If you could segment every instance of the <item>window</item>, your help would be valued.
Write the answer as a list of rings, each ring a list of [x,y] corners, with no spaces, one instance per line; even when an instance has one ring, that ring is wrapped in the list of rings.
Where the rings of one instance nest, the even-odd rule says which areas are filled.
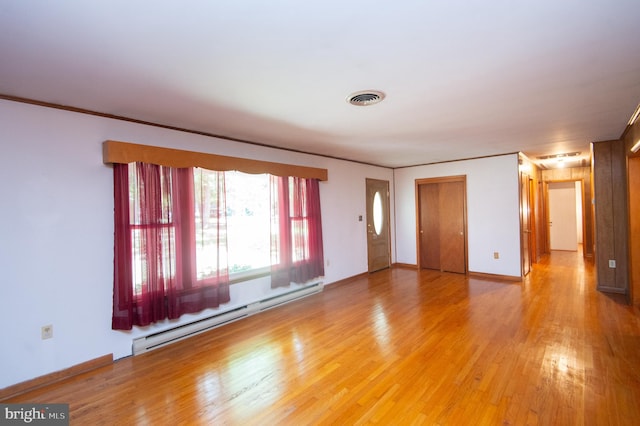
[[[300,182],[292,179],[288,180],[290,194],[297,194],[301,201],[296,203],[296,197],[290,197],[289,202],[289,209],[291,216],[291,229],[293,245],[292,249],[292,262],[298,262],[308,260],[310,256],[309,241],[308,237],[309,233],[309,208],[306,195],[300,194],[303,190],[300,186]]]
[[[285,286],[292,282],[303,283],[324,274],[324,266],[322,242],[321,217],[318,180],[312,179],[306,179],[294,177],[278,177],[272,176],[271,180],[272,200],[278,200],[277,209],[272,209],[272,230],[271,269],[271,287]]]
[[[131,329],[134,324],[144,326],[167,318],[174,319],[186,313],[195,313],[230,301],[226,260],[226,228],[225,215],[195,221],[197,206],[202,211],[203,202],[197,205],[195,201],[196,192],[202,194],[212,193],[224,195],[224,173],[215,172],[205,180],[201,179],[196,191],[194,171],[189,168],[174,168],[144,163],[114,164],[114,225],[115,233],[114,256],[114,283],[112,329]],[[224,211],[224,196],[219,196],[213,200],[208,200],[206,205]],[[211,241],[216,246],[215,255],[208,257],[204,263],[200,261],[210,245],[205,241]]]
[[[172,184],[172,175],[168,173],[162,173],[158,175],[159,180],[145,172],[137,172],[136,167],[128,167],[129,191],[129,210],[132,251],[133,292],[136,296],[142,293],[144,284],[149,280],[150,256],[162,256],[159,263],[163,276],[172,276],[175,270],[175,259],[170,254],[175,252],[175,226],[172,215],[170,191]],[[158,191],[161,195],[158,205],[153,208],[145,208],[144,201],[149,198],[144,196],[144,192],[148,192]],[[167,248],[157,253],[155,245],[153,250],[147,250],[148,246],[144,235],[152,233],[161,240],[159,246]]]
[[[271,273],[272,287],[287,286],[292,282],[302,283],[324,275],[318,180],[236,172],[220,172],[197,168],[175,168],[143,163],[114,164],[115,223],[114,302],[113,329],[130,329],[132,325],[146,325],[164,318],[176,318],[185,313],[193,313],[229,301],[229,278],[241,279],[260,273]]]

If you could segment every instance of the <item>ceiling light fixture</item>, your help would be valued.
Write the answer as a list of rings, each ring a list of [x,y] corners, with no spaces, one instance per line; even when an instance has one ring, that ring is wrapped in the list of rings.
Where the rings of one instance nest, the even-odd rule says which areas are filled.
[[[384,99],[385,95],[383,92],[374,90],[366,90],[353,93],[347,97],[347,102],[353,105],[360,106],[367,106],[372,105],[378,103]]]
[[[569,157],[575,157],[579,156],[582,152],[571,152],[569,153],[554,154],[552,155],[538,156],[537,159],[542,160],[547,160],[551,159],[562,160]]]
[[[634,154],[638,152],[639,149],[640,151],[640,140],[638,140],[631,148],[631,152],[635,153]]]

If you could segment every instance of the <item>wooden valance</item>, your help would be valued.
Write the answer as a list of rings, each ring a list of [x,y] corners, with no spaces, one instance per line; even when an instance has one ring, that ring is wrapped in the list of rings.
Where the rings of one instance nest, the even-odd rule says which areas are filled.
[[[192,167],[198,167],[218,171],[238,171],[253,174],[259,174],[266,173],[278,176],[291,176],[316,179],[323,181],[328,180],[328,173],[327,169],[309,167],[226,156],[175,149],[108,140],[103,143],[103,163],[108,164],[118,163],[125,164],[135,162],[141,162],[179,168]]]

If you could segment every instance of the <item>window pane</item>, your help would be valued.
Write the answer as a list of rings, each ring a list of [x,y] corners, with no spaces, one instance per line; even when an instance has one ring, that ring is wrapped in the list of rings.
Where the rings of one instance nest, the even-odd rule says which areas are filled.
[[[292,232],[293,246],[292,261],[296,262],[308,259],[309,258],[308,231],[308,219],[304,218],[296,219],[292,218]]]
[[[134,294],[138,295],[142,293],[143,287],[149,285],[149,280],[175,277],[175,230],[172,222],[171,175],[166,168],[147,165],[139,165],[131,163],[128,168],[129,172],[130,221],[131,225],[132,261],[132,274]],[[158,197],[157,206],[153,202]]]
[[[227,224],[229,259],[229,270],[230,274],[270,266],[270,196],[269,175],[265,174],[254,175],[237,172],[225,172],[226,188]]]
[[[165,278],[174,278],[176,268],[175,259],[175,236],[174,227],[169,225],[159,225],[153,234],[157,236],[158,240],[149,240],[149,227],[133,227],[131,235],[132,245],[132,263],[133,285],[134,294],[138,295],[142,293],[142,288],[149,284],[149,272],[152,277]],[[154,254],[158,255],[158,259],[150,259],[147,257]],[[153,243],[156,247],[148,247]]]
[[[171,223],[172,219],[172,202],[171,195],[172,177],[165,167],[159,167],[157,172],[150,172],[149,169],[153,165],[139,165],[135,162],[128,165],[129,179],[129,190],[130,222],[133,225]],[[149,197],[153,198],[156,196],[160,197],[159,211],[155,210],[152,206],[147,205],[150,201]],[[149,222],[149,218],[145,221],[143,215],[149,216],[151,211],[160,215]],[[146,179],[138,173],[144,173],[136,168],[139,166],[143,168]]]
[[[196,273],[199,280],[216,276],[220,268],[226,267],[227,257],[226,250],[219,250],[219,245],[224,247],[227,238],[225,222],[223,197],[221,193],[224,188],[221,180],[223,173],[197,168],[194,169],[195,229],[196,259]]]
[[[373,217],[374,227],[376,235],[380,235],[382,231],[383,219],[383,212],[381,196],[379,191],[375,193],[373,204]]]

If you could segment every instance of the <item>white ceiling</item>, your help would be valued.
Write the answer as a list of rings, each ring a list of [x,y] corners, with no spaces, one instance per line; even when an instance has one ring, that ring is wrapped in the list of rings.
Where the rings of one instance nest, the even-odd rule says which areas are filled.
[[[82,1],[0,0],[0,94],[38,100],[300,151],[394,167],[522,151],[530,157],[573,151],[589,152],[589,142],[619,138],[640,99],[640,5],[637,0],[493,0],[406,1],[344,0],[339,1],[139,0]],[[384,102],[359,108],[345,102],[351,92],[374,88],[387,93]]]

